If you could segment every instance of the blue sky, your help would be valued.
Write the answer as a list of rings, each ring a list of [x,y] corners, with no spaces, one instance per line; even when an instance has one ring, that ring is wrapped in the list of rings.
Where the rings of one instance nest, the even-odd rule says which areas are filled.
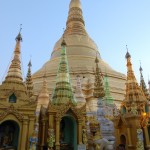
[[[126,74],[126,62],[125,58],[126,48],[126,43],[132,58],[132,62],[135,74],[139,82],[139,71],[140,59],[142,65],[144,78],[146,83],[150,74],[150,8],[150,1],[148,0],[81,0],[82,3],[83,13],[86,25],[86,29],[89,34],[99,47],[99,50],[103,60],[104,60],[113,68],[118,71]],[[53,49],[55,42],[59,39],[63,32],[63,28],[65,27],[68,13],[68,9],[70,0],[46,0],[42,1],[32,0],[27,0],[23,1],[17,0],[1,0],[0,5],[0,17],[1,21],[0,26],[0,65],[0,82],[6,74],[8,67],[10,63],[13,52],[15,45],[15,38],[18,33],[19,29],[19,25],[22,24],[22,35],[23,39],[22,46],[22,57],[23,75],[25,78],[27,71],[27,65],[31,56],[32,62],[32,71],[33,73],[40,69],[45,62],[50,59],[50,55]]]

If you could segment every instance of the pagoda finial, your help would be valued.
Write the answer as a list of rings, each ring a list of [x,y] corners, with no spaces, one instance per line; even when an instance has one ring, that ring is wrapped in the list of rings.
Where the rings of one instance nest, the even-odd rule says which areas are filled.
[[[19,92],[18,96],[17,94],[16,96],[19,100],[20,99],[25,102],[25,101],[29,101],[30,100],[28,94],[27,95],[27,90],[26,86],[23,81],[22,75],[21,64],[21,60],[20,56],[21,52],[21,42],[22,40],[20,32],[19,32],[18,36],[16,38],[16,43],[14,51],[12,60],[10,65],[6,76],[5,79],[0,87],[0,99],[3,98],[8,98],[9,94],[7,93],[11,93],[13,91]]]
[[[6,77],[6,80],[15,81],[15,82],[17,81],[21,82],[23,81],[22,77],[21,66],[21,62],[20,58],[21,48],[20,43],[22,40],[21,33],[19,32],[18,36],[16,38],[16,47],[15,45],[13,60],[12,58],[11,64],[9,68],[8,73]]]
[[[125,103],[128,102],[136,103],[138,106],[138,102],[140,102],[142,105],[142,103],[144,104],[147,100],[142,90],[138,84],[136,79],[132,68],[131,57],[130,55],[126,54],[127,62],[127,75],[126,88]],[[145,110],[138,110],[140,114],[143,111]]]
[[[149,98],[150,96],[150,80],[148,75],[148,81],[149,89],[148,87],[149,94]]]
[[[27,75],[26,80],[27,91],[30,98],[33,94],[33,85],[31,73],[31,65],[32,67],[31,58],[28,64],[28,71]]]
[[[125,56],[126,59],[130,58],[131,56],[128,51],[128,48],[126,44],[126,48],[127,52]]]
[[[71,0],[69,8],[69,12],[67,21],[66,26],[65,34],[78,34],[87,35],[85,28],[85,25],[82,13],[82,9],[80,0]]]
[[[72,9],[70,8],[75,8],[76,7],[81,9],[82,7],[81,8],[81,4],[80,0],[71,0],[69,8]]]
[[[49,103],[49,93],[47,87],[46,75],[46,71],[43,76],[43,85],[38,97],[38,108],[40,109],[42,105],[44,108],[47,108]]]
[[[45,71],[43,77],[43,86],[46,90],[47,89],[47,85],[46,76],[46,68],[45,66]]]
[[[148,75],[148,80],[149,90],[150,88],[150,80]]]
[[[101,76],[100,72],[101,74],[100,69],[98,65],[99,61],[97,57],[97,53],[96,52],[96,57],[95,61],[96,65],[95,80],[94,87],[94,92],[93,93],[94,97],[99,98],[103,98],[105,95],[103,84],[102,75]]]
[[[144,95],[145,95],[148,100],[149,98],[149,96],[148,91],[146,87],[146,86],[142,72],[143,70],[141,66],[141,60],[140,62],[140,69],[139,67],[140,75],[140,86],[144,93]]]
[[[96,56],[95,63],[99,63],[98,57],[97,56],[98,52],[96,52]]]
[[[63,32],[63,36],[61,45],[62,47],[66,47],[67,43],[66,45],[64,34]],[[63,29],[64,31],[64,28]]]
[[[66,50],[66,44],[64,39],[64,37],[61,45],[62,46],[61,55],[61,56],[57,74],[56,85],[53,92],[52,97],[52,103],[56,105],[65,104],[69,102],[74,103],[72,104],[76,104],[76,101],[74,97],[71,84],[70,79],[68,63],[67,59]]]
[[[16,41],[22,41],[21,31],[22,29],[22,24],[20,24],[20,29],[18,34],[16,38]]]
[[[140,62],[140,66],[139,70],[142,75],[143,68],[142,70],[141,64],[141,60]]]

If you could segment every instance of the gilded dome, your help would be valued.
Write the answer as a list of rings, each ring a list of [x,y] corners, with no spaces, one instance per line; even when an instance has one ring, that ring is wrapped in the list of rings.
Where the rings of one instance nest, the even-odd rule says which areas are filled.
[[[96,54],[98,51],[97,45],[94,42],[89,36],[81,35],[77,35],[73,34],[71,35],[67,35],[65,36],[65,40],[67,44],[67,50],[68,48],[67,54],[68,56],[72,55],[88,57],[92,57],[95,58]],[[60,38],[56,43],[54,47],[53,51],[51,55],[51,59],[58,57],[60,57],[60,53],[62,38]]]
[[[82,77],[83,75],[82,85],[83,93],[85,97],[86,101],[87,101],[93,97],[94,80],[95,68],[95,60],[96,54],[98,54],[97,56],[99,60],[99,65],[103,74],[107,73],[109,79],[110,85],[110,90],[112,95],[119,105],[120,101],[124,99],[125,89],[125,82],[126,78],[125,75],[118,72],[112,69],[107,63],[102,60],[99,52],[97,47],[95,43],[89,36],[86,31],[85,26],[84,20],[82,15],[81,4],[79,0],[71,0],[68,17],[66,25],[66,29],[62,37],[57,41],[55,45],[49,61],[44,64],[44,66],[33,75],[33,79],[35,92],[37,92],[41,89],[42,85],[42,77],[45,73],[46,70],[46,74],[48,85],[48,89],[51,95],[54,88],[56,80],[57,70],[60,61],[61,47],[62,38],[63,36],[65,40],[67,45],[66,52],[68,58],[68,62],[70,73],[71,80],[73,87],[74,88],[75,88],[76,82],[76,76],[80,74]],[[93,105],[97,105],[95,100]]]

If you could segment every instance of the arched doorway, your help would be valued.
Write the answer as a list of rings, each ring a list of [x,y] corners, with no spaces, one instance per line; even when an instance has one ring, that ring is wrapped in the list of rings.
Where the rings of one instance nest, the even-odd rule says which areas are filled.
[[[0,148],[14,148],[16,150],[18,149],[18,145],[19,131],[19,125],[14,121],[9,120],[7,121],[6,121],[0,124]]]
[[[120,145],[122,145],[122,147],[126,147],[126,137],[123,135],[121,135],[120,138]]]
[[[76,150],[77,148],[77,125],[76,121],[72,116],[68,115],[69,116],[64,116],[61,121],[60,126],[60,138],[61,150]]]

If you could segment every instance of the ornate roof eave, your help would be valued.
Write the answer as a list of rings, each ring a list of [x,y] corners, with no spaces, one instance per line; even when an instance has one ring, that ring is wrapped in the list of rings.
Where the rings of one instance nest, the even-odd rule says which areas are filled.
[[[130,100],[126,100],[126,99],[122,101],[122,105],[126,106],[125,105],[127,104],[125,103],[130,104],[134,102],[141,103],[145,103],[145,104],[149,101],[147,100],[135,100],[137,101]]]
[[[54,105],[50,103],[48,107],[48,113],[55,113],[57,118],[61,118],[66,114],[68,110],[71,110],[75,116],[75,117],[79,119],[84,119],[82,118],[84,114],[85,116],[86,108],[86,104],[79,108],[73,104],[69,102],[68,103],[61,105],[57,106],[59,105]]]
[[[23,109],[30,110],[34,109],[34,112],[36,107],[37,107],[37,102],[35,101],[31,102],[33,101],[26,103],[28,104],[21,105],[22,110]]]
[[[17,97],[17,101],[27,102],[31,101],[30,100],[25,89],[23,88],[26,88],[22,86],[18,86],[14,85],[18,88],[14,88],[14,86],[10,86],[9,84],[3,85],[3,83],[0,87],[0,98],[2,101],[6,101],[9,97],[11,95],[14,93]],[[4,87],[7,86],[7,88]]]

